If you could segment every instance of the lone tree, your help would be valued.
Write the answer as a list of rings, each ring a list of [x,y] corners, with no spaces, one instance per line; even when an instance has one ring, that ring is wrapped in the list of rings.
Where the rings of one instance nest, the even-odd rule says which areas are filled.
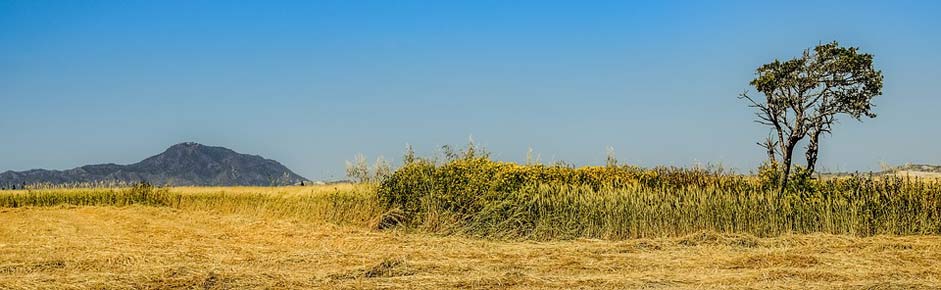
[[[798,143],[806,137],[808,141],[805,154],[807,163],[806,175],[812,174],[818,157],[820,136],[830,134],[838,114],[845,114],[859,121],[864,117],[874,118],[872,99],[882,93],[883,79],[882,72],[873,68],[873,55],[859,52],[857,47],[841,47],[836,41],[805,50],[801,56],[787,61],[774,61],[759,67],[756,72],[757,77],[749,83],[765,98],[756,98],[744,93],[739,97],[748,101],[749,107],[756,108],[756,122],[771,127],[769,138],[758,144],[766,149],[773,169],[780,164],[782,172],[781,191],[785,188],[791,171],[793,152]]]

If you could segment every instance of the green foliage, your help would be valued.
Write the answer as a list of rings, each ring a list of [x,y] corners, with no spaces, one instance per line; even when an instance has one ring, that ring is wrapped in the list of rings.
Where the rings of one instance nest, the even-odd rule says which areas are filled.
[[[763,190],[771,190],[778,189],[781,182],[784,177],[783,173],[776,162],[772,161],[765,161],[758,169],[756,177],[760,183]],[[807,169],[801,166],[792,166],[792,171],[788,177],[787,190],[792,192],[813,191],[813,177],[811,172]]]
[[[805,50],[801,56],[785,61],[777,60],[759,67],[756,71],[756,78],[749,83],[765,97],[755,98],[743,92],[739,97],[749,102],[749,106],[756,109],[756,122],[769,127],[772,133],[767,141],[759,144],[767,150],[770,160],[781,165],[781,191],[787,186],[792,165],[793,153],[799,142],[807,138],[805,176],[798,177],[802,180],[813,173],[818,156],[821,137],[831,133],[838,115],[845,114],[857,120],[867,117],[872,118],[876,116],[872,111],[872,100],[882,94],[883,77],[881,72],[874,67],[872,54],[861,53],[857,47],[841,47],[836,41]]]
[[[769,160],[761,164],[758,169],[756,176],[760,182],[763,189],[770,190],[777,188],[777,186],[781,184],[782,173],[779,169],[778,164],[775,160]]]

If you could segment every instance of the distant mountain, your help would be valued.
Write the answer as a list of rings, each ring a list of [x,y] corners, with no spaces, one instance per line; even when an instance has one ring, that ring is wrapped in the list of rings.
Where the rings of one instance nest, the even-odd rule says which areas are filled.
[[[278,162],[255,155],[241,154],[223,147],[207,146],[192,142],[188,142],[172,146],[162,153],[134,164],[126,165],[109,164],[89,165],[67,170],[44,170],[40,169],[18,172],[8,171],[0,174],[0,186],[8,187],[12,185],[45,183],[60,184],[102,182],[112,181],[130,183],[145,181],[159,185],[169,185],[186,186],[190,185],[207,186],[254,186],[287,185],[310,181],[293,172]]]

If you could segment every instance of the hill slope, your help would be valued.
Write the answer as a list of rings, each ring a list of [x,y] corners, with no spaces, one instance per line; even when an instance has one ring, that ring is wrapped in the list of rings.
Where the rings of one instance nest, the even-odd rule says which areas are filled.
[[[919,177],[928,178],[941,178],[941,166],[937,165],[919,164],[904,164],[906,165],[899,166],[886,170],[881,173],[885,174],[889,174],[901,176]]]
[[[289,185],[308,180],[296,174],[278,162],[255,155],[241,154],[223,147],[207,146],[192,142],[188,142],[172,146],[162,153],[148,158],[138,163],[127,165],[108,164],[88,165],[66,170],[44,170],[40,169],[18,172],[8,171],[0,174],[0,185],[7,187],[11,185],[45,183],[61,184],[112,181],[133,183],[134,182],[145,181],[160,185],[249,186]]]

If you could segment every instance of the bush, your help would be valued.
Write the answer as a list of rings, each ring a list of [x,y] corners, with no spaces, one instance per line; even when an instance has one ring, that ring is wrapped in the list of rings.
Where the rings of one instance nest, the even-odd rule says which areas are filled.
[[[517,192],[527,186],[536,185],[554,185],[583,186],[593,190],[604,188],[632,188],[645,187],[679,189],[694,186],[701,187],[711,184],[726,186],[740,186],[749,182],[744,178],[725,175],[718,171],[704,169],[660,168],[649,170],[628,166],[595,166],[576,168],[560,165],[521,165],[513,163],[493,161],[486,157],[464,157],[451,160],[439,165],[426,160],[418,160],[404,165],[381,183],[378,191],[379,203],[387,208],[398,208],[410,216],[434,208],[463,215],[476,213],[493,202],[505,199],[507,194]]]

